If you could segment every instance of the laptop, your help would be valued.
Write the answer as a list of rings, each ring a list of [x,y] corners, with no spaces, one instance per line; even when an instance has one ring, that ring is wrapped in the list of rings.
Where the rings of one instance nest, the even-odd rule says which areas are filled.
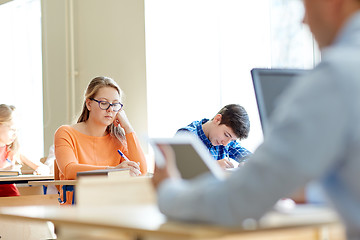
[[[208,150],[201,141],[201,140],[189,133],[182,133],[184,134],[179,134],[172,138],[150,138],[149,141],[154,150],[156,166],[160,168],[165,165],[165,160],[159,146],[166,145],[172,148],[175,154],[176,160],[176,164],[181,175],[185,179],[191,179],[208,172],[212,173],[216,178],[220,179],[224,179],[226,174],[213,158],[210,154]]]
[[[276,106],[276,100],[279,95],[288,87],[293,83],[297,76],[303,74],[309,70],[297,69],[273,69],[255,68],[251,70],[252,79],[259,113],[263,134],[266,134],[266,126],[271,115],[273,111]]]

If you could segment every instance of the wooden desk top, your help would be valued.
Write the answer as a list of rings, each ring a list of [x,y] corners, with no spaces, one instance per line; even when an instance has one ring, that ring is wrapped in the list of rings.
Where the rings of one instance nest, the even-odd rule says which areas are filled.
[[[202,224],[194,224],[168,221],[165,216],[161,214],[156,206],[152,205],[121,205],[114,207],[83,207],[77,206],[73,207],[41,206],[35,206],[4,208],[0,208],[0,217],[4,218],[36,220],[41,221],[51,221],[57,226],[73,226],[108,229],[139,235],[161,235],[171,237],[177,237],[186,239],[195,238],[208,238],[219,237],[231,234],[237,234],[252,231],[264,231],[284,228],[285,229],[309,226],[320,226],[324,225],[338,223],[337,215],[333,211],[326,208],[318,208],[298,209],[292,214],[287,214],[275,212],[268,213],[260,221],[245,225],[244,228],[227,228]]]
[[[78,181],[76,180],[44,180],[46,181],[40,180],[42,181],[29,181],[28,184],[31,185],[37,186],[40,185],[76,185]]]
[[[17,183],[28,183],[28,181],[32,181],[47,180],[53,180],[55,176],[51,175],[40,175],[26,174],[22,174],[24,175],[12,176],[4,177],[0,177],[0,184]]]

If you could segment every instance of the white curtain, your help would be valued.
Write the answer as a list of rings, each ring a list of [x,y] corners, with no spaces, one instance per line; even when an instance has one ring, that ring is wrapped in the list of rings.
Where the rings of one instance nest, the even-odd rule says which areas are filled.
[[[43,120],[42,75],[41,26],[41,7],[40,0],[15,0],[10,2],[0,5],[0,29],[1,33],[0,44],[0,103],[10,104],[15,105],[20,116],[19,136],[21,152],[33,160],[39,160],[43,155]]]

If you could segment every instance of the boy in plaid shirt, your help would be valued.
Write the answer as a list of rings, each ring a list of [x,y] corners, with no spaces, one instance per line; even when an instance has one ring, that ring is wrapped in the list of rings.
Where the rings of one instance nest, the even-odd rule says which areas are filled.
[[[205,118],[199,121],[195,121],[183,128],[181,128],[176,132],[179,133],[189,132],[198,136],[208,149],[211,154],[222,168],[232,168],[235,166],[228,160],[230,158],[240,163],[251,153],[246,149],[240,145],[240,140],[247,138],[250,128],[250,123],[248,115],[245,109],[241,106],[237,104],[230,104],[225,106],[210,120]]]

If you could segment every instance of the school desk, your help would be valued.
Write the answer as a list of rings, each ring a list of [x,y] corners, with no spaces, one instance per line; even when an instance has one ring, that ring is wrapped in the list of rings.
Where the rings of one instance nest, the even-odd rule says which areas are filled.
[[[196,239],[200,240],[211,239],[233,240],[237,239],[246,240],[275,239],[298,240],[319,240],[332,239],[341,240],[345,239],[343,233],[342,226],[339,222],[336,214],[330,209],[313,207],[301,209],[296,209],[292,212],[285,213],[271,212],[265,215],[261,220],[244,222],[243,227],[231,228],[227,228],[203,224],[188,223],[178,222],[167,220],[165,216],[160,213],[156,205],[152,204],[141,204],[133,205],[125,204],[116,206],[88,206],[84,207],[76,206],[65,207],[41,206],[33,206],[6,208],[0,208],[0,218],[12,220],[25,220],[45,222],[50,221],[55,225],[57,236],[59,240],[64,239],[110,239],[143,240]]]
[[[54,176],[52,175],[43,175],[23,174],[19,174],[21,175],[13,176],[1,176],[0,179],[0,184],[11,184],[15,183],[19,190],[21,195],[31,195],[35,194],[40,195],[38,194],[43,194],[44,190],[44,188],[38,187],[32,187],[32,186],[28,184],[30,180],[31,181],[54,180]]]
[[[29,181],[28,184],[31,185],[37,186],[38,185],[68,185],[75,186],[77,184],[77,180],[43,180],[39,181]]]
[[[0,177],[0,184],[10,184],[14,183],[18,184],[23,183],[27,183],[30,181],[34,181],[49,180],[53,180],[55,176],[51,175],[40,175],[26,174],[22,174],[24,175],[12,176],[4,176]]]

